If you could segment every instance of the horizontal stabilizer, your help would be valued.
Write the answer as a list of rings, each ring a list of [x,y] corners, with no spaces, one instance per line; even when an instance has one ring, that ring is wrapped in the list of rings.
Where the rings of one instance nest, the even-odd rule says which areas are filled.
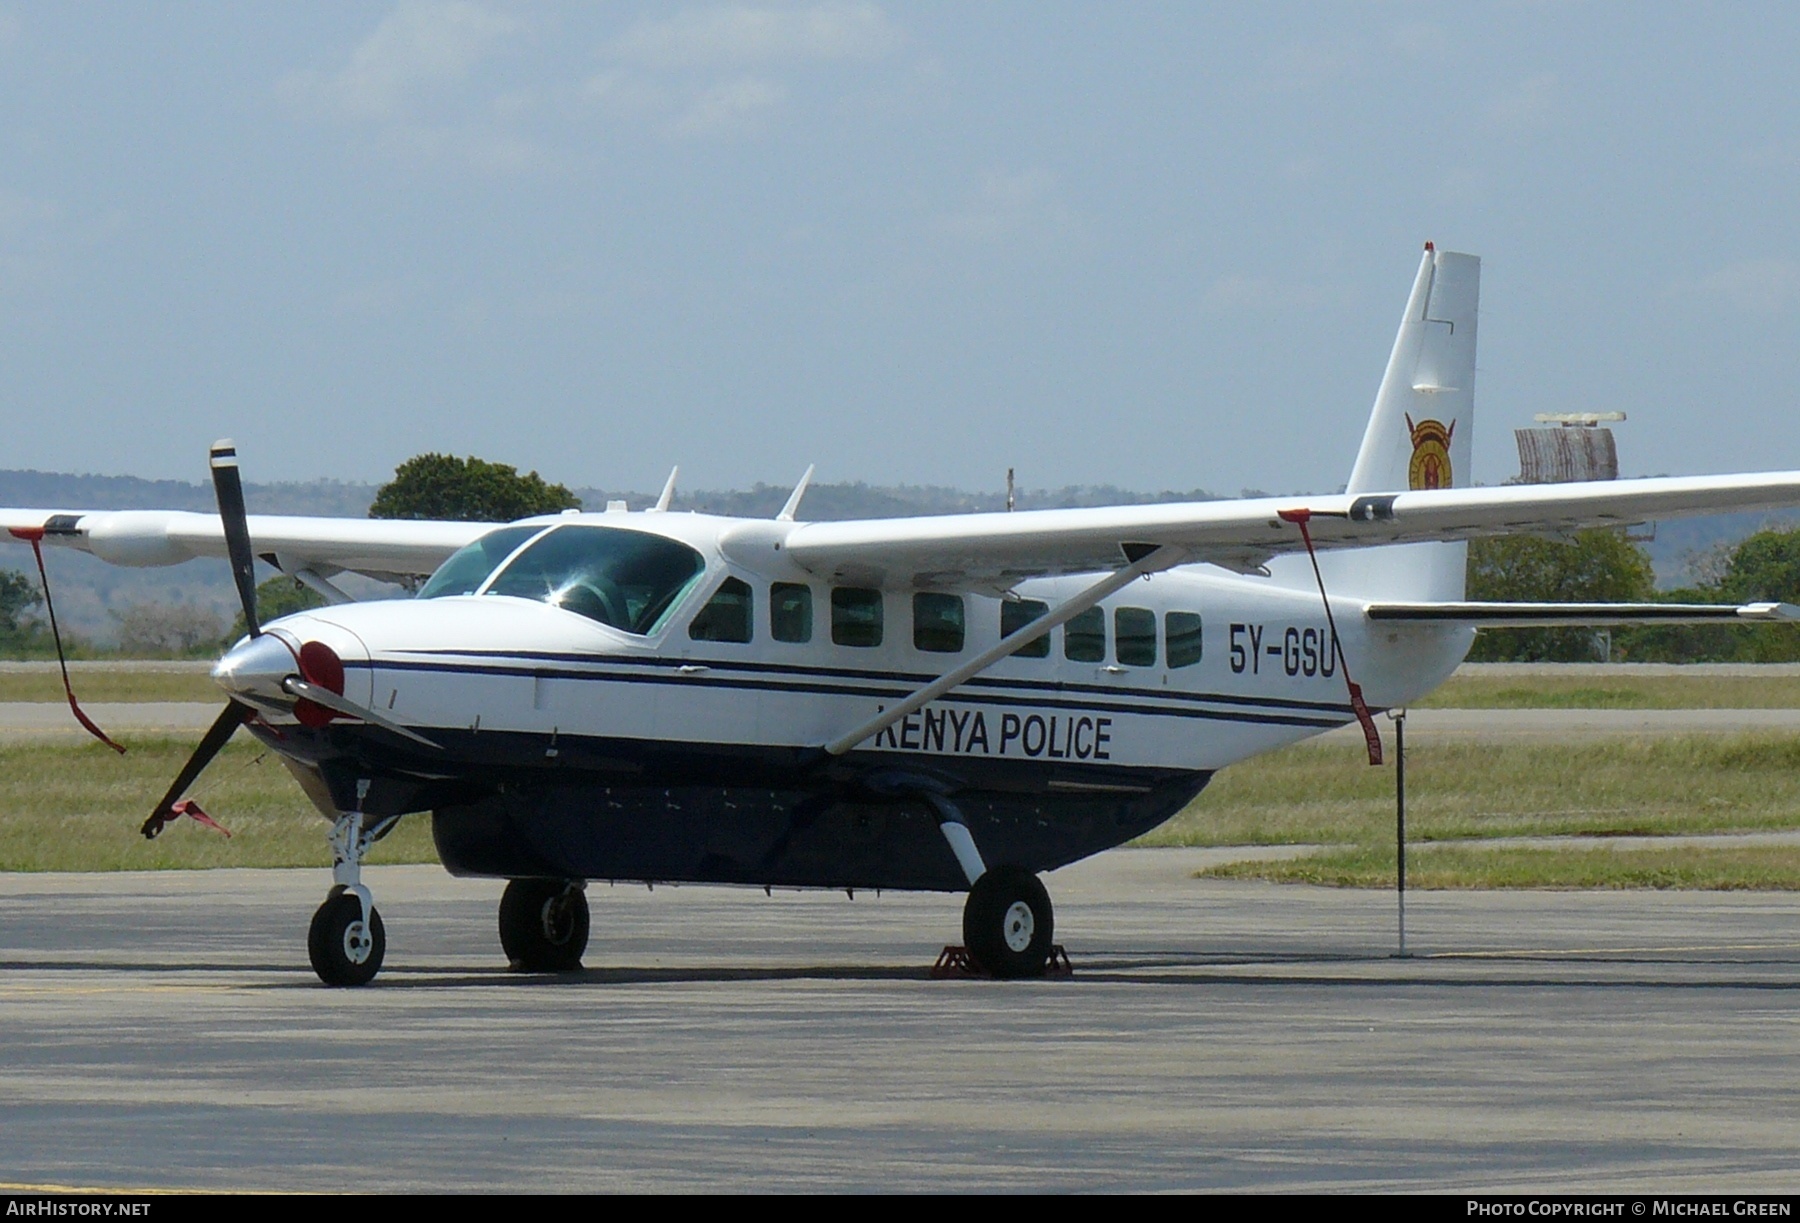
[[[1718,622],[1747,623],[1800,621],[1800,606],[1778,602],[1762,602],[1739,605],[1652,603],[1423,602],[1419,603],[1374,603],[1364,610],[1369,620],[1448,624],[1481,627],[1527,627],[1614,626],[1638,624],[1685,624]]]

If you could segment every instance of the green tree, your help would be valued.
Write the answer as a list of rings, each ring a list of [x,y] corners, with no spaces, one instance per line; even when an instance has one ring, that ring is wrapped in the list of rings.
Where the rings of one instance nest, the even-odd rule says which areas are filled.
[[[1474,540],[1469,549],[1467,591],[1471,600],[1546,602],[1631,602],[1651,598],[1655,575],[1646,553],[1616,529],[1593,529],[1563,540],[1530,535],[1513,535]],[[1592,629],[1510,629],[1482,631],[1469,655],[1471,661],[1596,661],[1600,656]]]
[[[470,457],[465,459],[432,453],[413,457],[396,468],[394,479],[380,489],[368,513],[371,518],[503,522],[580,507],[580,500],[564,485],[547,483],[534,471],[521,476],[513,466]]]
[[[0,569],[0,647],[17,648],[34,639],[42,633],[42,625],[29,616],[43,602],[37,581],[22,573]]]
[[[1800,661],[1800,625],[1783,624],[1765,625],[1710,624],[1687,626],[1648,626],[1621,633],[1619,640],[1630,649],[1630,657],[1643,661],[1699,662],[1704,661],[1771,662]],[[1800,602],[1800,529],[1764,530],[1749,536],[1732,549],[1724,566],[1714,579],[1689,589],[1667,592],[1667,600],[1712,603],[1741,603],[1767,601]]]

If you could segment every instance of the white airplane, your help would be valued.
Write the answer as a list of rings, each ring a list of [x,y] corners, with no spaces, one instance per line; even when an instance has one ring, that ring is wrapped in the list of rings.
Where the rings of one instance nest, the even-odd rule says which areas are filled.
[[[651,510],[573,513],[501,524],[246,516],[232,444],[211,452],[220,513],[0,511],[13,535],[137,566],[229,557],[250,630],[213,669],[228,704],[143,828],[150,837],[186,809],[184,791],[240,725],[281,756],[330,825],[335,885],[311,922],[309,958],[328,985],[365,984],[383,964],[386,934],[359,869],[367,848],[405,814],[429,811],[441,861],[453,874],[508,878],[498,921],[511,964],[534,972],[577,969],[590,931],[584,883],[597,879],[799,887],[967,890],[962,933],[973,961],[999,977],[1042,974],[1052,950],[1053,908],[1038,874],[1132,839],[1181,811],[1221,768],[1358,719],[1379,754],[1371,710],[1413,704],[1452,674],[1481,626],[1800,617],[1796,607],[1464,603],[1465,539],[1509,532],[1557,532],[1679,515],[1800,505],[1800,472],[1470,488],[1479,259],[1426,247],[1346,491],[1335,495],[820,523],[797,521],[805,479],[773,522],[669,512],[674,478]],[[322,591],[333,605],[259,625],[254,598],[254,556]],[[413,599],[352,603],[330,580],[345,570],[387,578],[429,577]]]

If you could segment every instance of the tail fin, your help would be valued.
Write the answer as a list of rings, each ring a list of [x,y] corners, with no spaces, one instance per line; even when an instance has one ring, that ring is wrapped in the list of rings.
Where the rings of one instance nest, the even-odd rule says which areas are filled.
[[[1480,260],[1472,255],[1437,251],[1427,245],[1346,491],[1354,494],[1467,485],[1472,433]]]
[[[1480,259],[1473,255],[1437,251],[1427,244],[1346,490],[1356,494],[1468,485],[1470,476]],[[1467,547],[1465,543],[1428,543],[1339,551],[1320,558],[1329,563],[1327,577],[1333,590],[1367,598],[1426,601],[1459,600],[1464,597]]]

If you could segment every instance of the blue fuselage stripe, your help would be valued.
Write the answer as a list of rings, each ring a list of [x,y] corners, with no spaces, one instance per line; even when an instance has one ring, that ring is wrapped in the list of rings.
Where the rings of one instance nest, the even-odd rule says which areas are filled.
[[[1109,689],[1096,685],[1069,685],[991,680],[981,684],[984,689],[1003,686],[1026,689],[1025,695],[955,690],[939,699],[944,703],[971,706],[1044,708],[1122,713],[1144,716],[1294,726],[1324,729],[1342,725],[1350,716],[1349,709],[1326,704],[1168,693],[1133,689]],[[646,674],[620,670],[605,672],[560,668],[552,670],[539,664],[465,663],[383,660],[365,665],[375,669],[458,675],[485,675],[526,678],[782,692],[812,695],[857,696],[898,700],[910,695],[912,688],[704,675]],[[1194,702],[1213,701],[1224,704],[1235,700],[1292,711],[1284,713],[1196,708]],[[1182,704],[1145,704],[1119,700],[1120,696],[1178,701]],[[798,673],[817,675],[858,675],[817,668],[792,668]],[[1059,692],[1098,695],[1102,700],[1054,696]],[[917,677],[893,676],[907,682]],[[729,669],[753,669],[746,664]],[[656,668],[657,662],[639,664]],[[763,671],[780,669],[753,667]]]

